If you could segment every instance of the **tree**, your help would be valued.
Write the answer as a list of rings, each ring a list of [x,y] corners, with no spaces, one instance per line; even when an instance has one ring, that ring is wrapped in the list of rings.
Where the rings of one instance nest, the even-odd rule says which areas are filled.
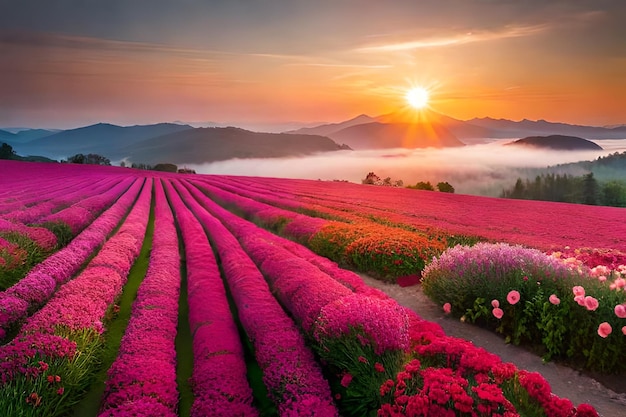
[[[11,145],[8,144],[3,142],[1,146],[0,147],[0,159],[6,159],[10,160],[15,158],[16,154]]]
[[[626,187],[623,182],[615,181],[606,182],[602,187],[603,205],[618,207],[626,207]]]
[[[377,185],[381,182],[381,179],[373,172],[369,172],[366,177],[366,178],[362,180],[362,184]]]
[[[169,163],[157,163],[153,168],[153,170],[158,171],[176,173],[178,169],[177,165]]]
[[[583,188],[582,203],[590,205],[598,205],[599,189],[597,181],[594,177],[592,172],[583,176]]]
[[[450,184],[447,182],[439,182],[437,185],[437,187],[438,191],[443,192],[450,193],[454,193],[455,191],[454,187]]]
[[[74,155],[67,158],[67,163],[82,164],[86,164],[106,166],[110,166],[111,164],[110,160],[103,156],[96,154],[91,153],[87,155],[81,153]]]
[[[412,188],[420,190],[423,190],[434,191],[434,187],[433,186],[429,181],[427,182],[419,181],[414,187],[410,187]]]

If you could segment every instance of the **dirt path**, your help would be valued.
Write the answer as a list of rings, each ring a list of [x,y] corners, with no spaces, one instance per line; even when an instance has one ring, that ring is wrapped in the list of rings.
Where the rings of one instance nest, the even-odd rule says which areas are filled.
[[[408,287],[401,287],[395,284],[388,284],[377,280],[365,275],[361,275],[364,281],[369,285],[383,291],[403,305],[412,309],[425,319],[440,324],[448,335],[472,341],[476,345],[484,348],[500,356],[503,361],[514,363],[519,368],[541,373],[551,385],[553,391],[556,395],[570,399],[574,404],[587,403],[593,405],[602,417],[626,417],[626,393],[619,394],[605,387],[597,381],[570,368],[552,363],[543,363],[541,358],[519,347],[504,343],[503,339],[493,332],[465,323],[445,315],[441,308],[424,295],[419,284]]]

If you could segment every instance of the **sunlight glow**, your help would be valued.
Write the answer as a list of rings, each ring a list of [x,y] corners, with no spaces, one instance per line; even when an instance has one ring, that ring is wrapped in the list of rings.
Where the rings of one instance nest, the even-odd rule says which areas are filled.
[[[406,99],[412,107],[417,109],[421,109],[427,106],[429,101],[429,91],[422,87],[416,87],[410,89],[406,94]]]

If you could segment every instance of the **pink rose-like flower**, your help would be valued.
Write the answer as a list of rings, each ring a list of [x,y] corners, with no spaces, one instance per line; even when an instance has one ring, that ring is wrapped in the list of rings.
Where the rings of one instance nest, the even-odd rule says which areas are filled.
[[[594,311],[598,308],[599,304],[598,300],[595,298],[590,296],[586,296],[584,300],[585,307],[590,311]]]
[[[581,286],[574,286],[573,288],[573,292],[574,296],[585,296],[585,291],[583,287]]]
[[[598,330],[598,335],[604,338],[606,338],[612,332],[612,328],[610,324],[608,322],[604,322],[599,325]]]
[[[446,314],[450,314],[451,310],[451,304],[449,303],[445,303],[443,306],[443,310]]]
[[[497,308],[500,307],[500,304],[498,300],[496,299],[495,299],[491,301],[491,304],[493,308]]]
[[[550,303],[554,305],[558,305],[560,304],[560,300],[555,294],[551,294],[549,298]]]
[[[617,278],[614,282],[616,288],[622,288],[626,287],[626,280],[623,278]]]
[[[583,295],[579,295],[574,297],[574,301],[578,303],[581,306],[585,306],[585,297]]]
[[[605,282],[607,279],[607,277],[603,275],[599,275],[601,276],[598,276],[598,280],[601,282]]]
[[[620,304],[615,306],[614,311],[617,317],[622,318],[626,318],[626,307],[624,304]]]
[[[622,332],[626,337],[626,326],[623,326],[622,328]]]
[[[519,302],[520,298],[520,294],[519,292],[515,290],[511,290],[508,294],[507,297],[507,301],[512,305],[514,305]]]
[[[350,374],[348,373],[344,375],[341,380],[341,385],[346,388],[348,387],[351,382],[353,378],[354,377]]]
[[[498,319],[500,319],[502,318],[504,313],[503,310],[498,307],[492,310],[492,314]]]

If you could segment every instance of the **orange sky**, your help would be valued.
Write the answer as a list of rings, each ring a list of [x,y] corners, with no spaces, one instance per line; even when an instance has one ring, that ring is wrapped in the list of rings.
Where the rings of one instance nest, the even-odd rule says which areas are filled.
[[[462,0],[377,2],[366,0],[303,2],[270,0],[249,5],[239,2],[213,1],[208,5],[182,6],[175,10],[164,0],[148,2],[108,1],[106,11],[79,6],[60,8],[41,4],[33,10],[32,0],[16,1],[0,17],[0,126],[72,127],[104,121],[120,124],[139,124],[178,120],[270,124],[291,121],[307,122],[340,121],[364,113],[374,116],[405,106],[404,94],[411,85],[423,85],[431,89],[431,108],[455,118],[491,117],[518,120],[525,118],[595,125],[626,123],[626,3],[620,0],[595,2]]]

